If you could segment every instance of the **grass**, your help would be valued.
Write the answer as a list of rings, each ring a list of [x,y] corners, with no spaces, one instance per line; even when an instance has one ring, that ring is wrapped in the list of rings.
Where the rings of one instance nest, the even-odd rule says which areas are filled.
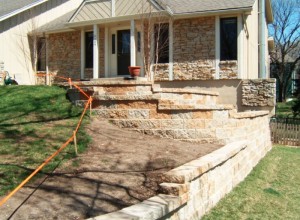
[[[32,86],[1,86],[0,91],[1,102],[0,109],[0,195],[4,195],[9,191],[13,189],[48,157],[53,153],[70,137],[78,122],[82,109],[73,106],[66,98],[66,91],[60,87]],[[74,152],[74,148],[71,144],[59,155],[43,168],[42,173],[51,172],[63,161],[76,156]],[[90,139],[83,129],[80,129],[77,138],[79,142],[78,144],[79,152],[84,151]]]
[[[240,184],[229,194],[219,202],[217,206],[210,211],[211,212],[203,217],[204,220],[214,219],[300,219],[300,189],[299,185],[300,181],[300,148],[294,148],[283,146],[275,146],[259,164],[254,169],[246,179]]]
[[[293,118],[294,116],[292,108],[295,103],[295,101],[291,101],[287,102],[278,102],[276,105],[276,116],[280,118]],[[300,116],[297,117],[300,118]]]

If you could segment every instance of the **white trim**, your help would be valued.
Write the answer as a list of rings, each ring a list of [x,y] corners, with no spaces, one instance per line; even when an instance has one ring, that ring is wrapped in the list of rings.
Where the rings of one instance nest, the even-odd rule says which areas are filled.
[[[130,35],[130,65],[132,66],[136,66],[136,49],[135,32],[135,20],[133,19],[131,20]]]
[[[85,73],[85,30],[83,29],[81,29],[81,71],[80,78],[83,79],[84,79]]]
[[[243,42],[244,34],[242,21],[242,17],[243,16],[239,15],[237,17],[237,30],[238,34],[237,45],[238,46],[237,51],[238,71],[238,77],[239,79],[243,79],[244,78],[243,74],[244,70],[243,66]]]
[[[45,42],[46,46],[45,44],[46,50],[46,85],[50,85],[50,82],[51,78],[49,74],[49,66],[48,68],[49,60],[49,53],[48,55],[49,46],[48,37],[50,36],[46,35],[45,38]]]
[[[150,77],[151,81],[154,81],[154,77],[153,66],[155,62],[155,38],[154,31],[152,31],[151,35],[150,50]],[[150,30],[154,30],[154,24],[151,25],[153,25]]]
[[[115,2],[116,4],[115,0],[111,0],[111,16],[114,17],[115,17]]]
[[[220,79],[220,66],[219,68],[220,60],[220,18],[219,16],[215,16],[215,79]]]
[[[95,24],[93,27],[93,78],[95,79],[99,78],[99,30],[98,25]]]
[[[173,33],[173,21],[171,17],[169,20],[169,79],[171,82],[174,78],[173,69],[173,36],[174,38]]]
[[[105,71],[105,78],[107,78],[109,74],[109,42],[108,44],[109,40],[109,32],[108,27],[105,27],[105,36],[104,43],[105,47],[104,51],[105,67],[104,65]]]
[[[25,6],[21,8],[11,12],[0,17],[0,22],[7,19],[20,13],[32,8],[41,4],[48,1],[49,0],[41,0],[37,1],[28,5]]]

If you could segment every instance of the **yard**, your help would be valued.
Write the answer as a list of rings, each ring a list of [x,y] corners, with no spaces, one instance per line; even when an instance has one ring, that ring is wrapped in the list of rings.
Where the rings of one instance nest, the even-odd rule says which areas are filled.
[[[43,175],[26,185],[3,205],[0,210],[0,216],[6,219],[58,219],[83,219],[114,211],[140,202],[157,194],[158,185],[161,181],[160,175],[169,170],[213,151],[221,147],[220,145],[190,143],[144,135],[136,132],[118,128],[107,121],[95,119],[91,120],[87,118],[84,129],[78,139],[80,149],[78,157],[74,156],[74,148],[71,144],[48,166],[42,171]],[[1,178],[0,187],[2,195],[12,189],[26,177],[63,143],[69,138],[77,122],[81,110],[71,105],[65,97],[65,90],[57,87],[21,86],[11,87],[2,87],[0,93],[2,100],[0,111],[0,152],[0,174]]]
[[[284,146],[274,146],[272,150],[254,169],[246,179],[233,190],[233,191],[220,201],[218,205],[207,215],[203,218],[204,220],[213,219],[300,219],[300,189],[299,185],[300,181],[300,148],[295,148]]]

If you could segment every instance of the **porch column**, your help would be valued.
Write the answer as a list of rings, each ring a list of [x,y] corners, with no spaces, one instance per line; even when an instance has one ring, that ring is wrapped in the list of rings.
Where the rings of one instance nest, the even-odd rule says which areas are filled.
[[[237,56],[238,62],[238,77],[239,79],[243,79],[245,78],[244,73],[244,58],[243,54],[244,40],[243,42],[244,37],[244,33],[243,26],[242,17],[240,14],[238,17],[238,43],[237,41],[238,47],[238,58]]]
[[[49,74],[49,35],[46,35],[45,38],[46,55],[46,85],[51,85],[51,76]]]
[[[85,33],[84,29],[81,29],[81,71],[80,78],[83,79],[84,79],[85,67]]]
[[[130,65],[132,66],[136,66],[136,50],[135,33],[135,22],[133,18],[131,21],[130,38]]]
[[[215,16],[215,47],[215,79],[219,79],[220,77],[220,66],[219,68],[220,60],[220,18],[219,16]]]
[[[99,29],[97,24],[94,24],[93,29],[93,78],[95,79],[99,78]]]
[[[104,55],[105,61],[105,78],[107,78],[109,74],[109,48],[108,44],[109,40],[109,32],[108,27],[105,27],[105,37],[104,41],[105,49],[104,53],[105,57]]]
[[[172,81],[173,79],[173,20],[174,19],[170,18],[169,23],[169,80]]]

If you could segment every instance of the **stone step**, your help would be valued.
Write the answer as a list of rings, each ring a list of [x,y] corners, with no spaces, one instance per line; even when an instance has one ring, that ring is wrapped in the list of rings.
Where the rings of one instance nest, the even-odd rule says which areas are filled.
[[[153,93],[147,94],[142,94],[133,92],[132,94],[119,95],[115,95],[105,94],[95,95],[93,96],[93,100],[117,100],[121,101],[128,100],[134,101],[133,100],[139,101],[140,100],[157,100],[160,98],[156,95],[151,94]]]
[[[152,89],[153,93],[166,93],[183,94],[195,94],[206,95],[215,96],[219,96],[219,94],[218,92],[208,91],[200,89],[194,88],[161,88],[159,84],[153,84]]]
[[[181,103],[180,101],[176,100],[159,100],[158,107],[159,110],[229,110],[234,109],[234,106],[229,104],[224,105],[220,104],[209,103],[207,104],[198,104],[192,101],[192,102]]]

